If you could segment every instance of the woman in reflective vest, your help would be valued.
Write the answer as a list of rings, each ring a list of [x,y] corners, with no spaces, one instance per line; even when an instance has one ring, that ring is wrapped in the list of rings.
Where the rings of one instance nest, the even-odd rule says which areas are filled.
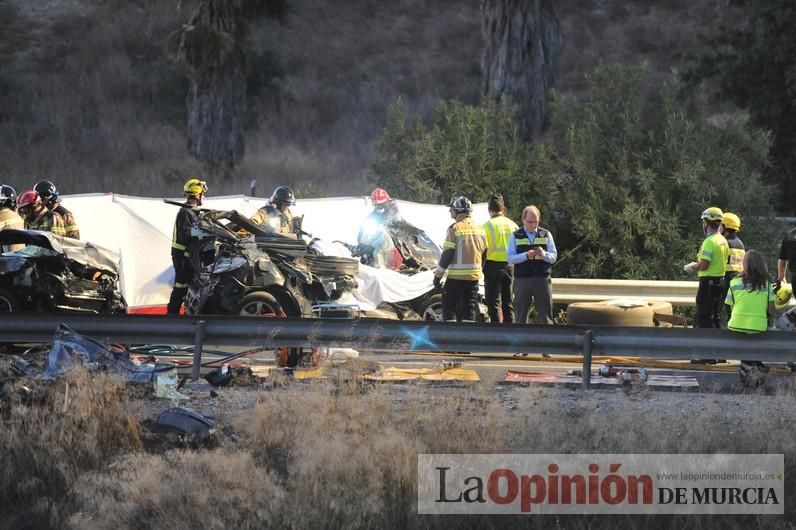
[[[767,269],[765,258],[757,251],[751,250],[745,253],[743,264],[743,272],[731,281],[724,303],[731,307],[732,311],[728,326],[729,330],[745,333],[757,333],[765,331],[771,323],[774,309],[775,293]]]

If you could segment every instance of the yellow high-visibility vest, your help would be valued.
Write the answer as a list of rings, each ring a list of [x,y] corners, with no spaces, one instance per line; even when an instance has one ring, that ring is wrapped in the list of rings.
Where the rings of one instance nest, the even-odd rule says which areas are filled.
[[[487,247],[487,260],[498,262],[508,262],[508,244],[511,234],[518,229],[518,225],[502,214],[498,214],[483,225],[486,237]]]

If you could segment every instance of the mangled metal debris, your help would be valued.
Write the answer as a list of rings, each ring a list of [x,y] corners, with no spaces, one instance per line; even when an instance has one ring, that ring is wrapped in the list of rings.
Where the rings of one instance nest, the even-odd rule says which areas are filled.
[[[24,244],[24,249],[0,254],[0,312],[37,311],[56,311],[85,312],[99,314],[124,313],[127,308],[119,287],[119,254],[88,242],[64,238],[59,238],[48,232],[8,229],[0,231],[0,245]]]

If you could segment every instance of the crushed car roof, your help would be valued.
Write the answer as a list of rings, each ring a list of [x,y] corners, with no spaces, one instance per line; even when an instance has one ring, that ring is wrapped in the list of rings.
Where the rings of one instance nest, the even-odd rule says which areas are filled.
[[[90,242],[58,236],[50,232],[32,230],[0,229],[0,245],[26,244],[36,246],[47,249],[62,255],[69,259],[88,267],[115,273],[119,272],[120,254]]]

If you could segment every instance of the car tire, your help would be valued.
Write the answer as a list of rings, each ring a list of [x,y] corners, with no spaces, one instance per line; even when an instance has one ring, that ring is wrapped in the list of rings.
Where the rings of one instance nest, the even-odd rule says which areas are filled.
[[[273,295],[267,292],[258,291],[248,294],[240,302],[238,312],[240,316],[262,317],[269,318],[282,318],[286,316],[281,305]],[[320,365],[320,348],[282,347],[276,347],[275,352],[275,360],[278,367],[283,368],[293,368],[301,366],[311,366],[316,367]]]
[[[273,295],[266,292],[259,291],[248,294],[244,297],[238,305],[238,314],[241,316],[253,316],[277,318],[286,316],[281,305]]]
[[[20,305],[18,300],[15,294],[11,290],[4,288],[0,288],[0,313],[11,313],[20,311]]]
[[[435,293],[423,298],[415,304],[415,310],[420,316],[423,321],[442,321],[442,293]]]
[[[653,327],[653,310],[650,304],[624,308],[605,302],[577,302],[570,304],[567,308],[567,323],[574,325],[634,326],[639,327]]]

